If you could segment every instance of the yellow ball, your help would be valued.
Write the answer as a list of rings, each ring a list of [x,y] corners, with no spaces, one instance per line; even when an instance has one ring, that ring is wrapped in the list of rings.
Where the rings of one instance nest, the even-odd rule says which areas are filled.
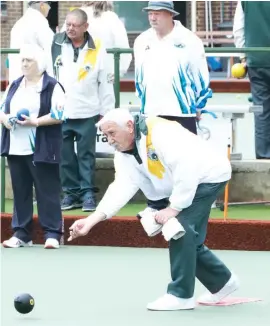
[[[246,67],[241,63],[237,63],[233,65],[231,69],[231,73],[234,78],[240,79],[245,77],[247,72],[246,69]]]

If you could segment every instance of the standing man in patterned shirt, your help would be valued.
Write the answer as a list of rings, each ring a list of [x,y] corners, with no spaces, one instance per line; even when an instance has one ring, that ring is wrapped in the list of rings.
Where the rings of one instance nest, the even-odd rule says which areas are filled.
[[[150,1],[148,5],[144,10],[148,13],[149,21],[151,28],[139,35],[134,44],[136,92],[141,101],[141,113],[147,116],[158,116],[170,120],[176,121],[193,133],[197,134],[197,128],[196,121],[200,117],[201,111],[205,106],[208,98],[212,97],[212,92],[209,86],[210,81],[208,68],[202,41],[192,32],[186,28],[178,21],[173,18],[180,13],[174,11],[173,1]],[[148,201],[148,206],[145,211],[153,209],[164,209],[168,204],[168,199],[164,199],[157,201]]]

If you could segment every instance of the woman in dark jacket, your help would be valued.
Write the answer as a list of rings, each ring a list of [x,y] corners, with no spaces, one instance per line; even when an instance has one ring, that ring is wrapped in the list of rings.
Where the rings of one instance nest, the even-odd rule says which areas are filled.
[[[11,84],[6,91],[2,102],[0,116],[2,124],[1,155],[7,157],[11,178],[14,201],[14,208],[12,222],[13,236],[2,243],[5,248],[17,248],[27,246],[32,246],[33,200],[33,184],[35,188],[39,222],[44,232],[45,242],[45,248],[59,248],[59,244],[62,234],[62,217],[60,204],[61,186],[59,168],[62,138],[61,131],[61,124],[64,119],[64,90],[60,84],[46,73],[46,57],[44,51],[36,45],[26,45],[21,48],[20,54],[22,65],[22,76]]]

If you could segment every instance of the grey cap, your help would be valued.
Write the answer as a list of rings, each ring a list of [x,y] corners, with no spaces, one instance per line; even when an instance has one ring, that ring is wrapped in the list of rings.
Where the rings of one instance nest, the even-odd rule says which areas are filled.
[[[170,12],[174,14],[174,16],[180,15],[179,14],[178,12],[174,10],[174,6],[173,1],[149,1],[147,7],[143,8],[143,11],[151,11],[165,10]]]

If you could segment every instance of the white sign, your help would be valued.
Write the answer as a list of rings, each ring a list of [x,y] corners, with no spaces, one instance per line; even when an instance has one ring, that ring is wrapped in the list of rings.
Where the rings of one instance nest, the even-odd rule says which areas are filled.
[[[97,132],[96,141],[96,153],[109,154],[113,154],[114,152],[114,148],[108,144],[108,141],[106,136],[100,131]]]

